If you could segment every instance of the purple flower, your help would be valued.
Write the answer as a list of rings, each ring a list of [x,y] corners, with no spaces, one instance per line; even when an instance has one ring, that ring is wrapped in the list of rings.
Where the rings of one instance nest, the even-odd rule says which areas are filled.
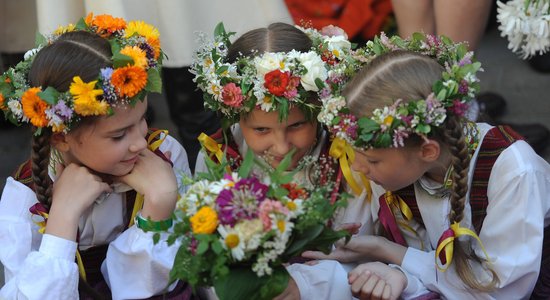
[[[469,51],[471,52],[467,52],[462,59],[458,62],[458,66],[462,67],[467,64],[471,64],[472,63],[471,59],[473,55],[473,52]]]
[[[63,119],[63,121],[67,121],[71,119],[73,115],[73,110],[66,105],[65,101],[61,100],[51,108],[55,113],[57,115]]]
[[[465,95],[467,94],[469,89],[467,80],[462,79],[459,85],[458,92],[463,95]]]
[[[109,68],[102,68],[100,71],[101,76],[103,81],[105,82],[110,81],[113,71],[113,69],[108,67]]]
[[[246,178],[240,180],[230,189],[223,190],[217,197],[216,201],[218,208],[218,216],[222,224],[233,226],[240,220],[245,219],[252,219],[257,217],[259,204],[266,199],[266,195],[268,187],[260,182],[257,178]]]

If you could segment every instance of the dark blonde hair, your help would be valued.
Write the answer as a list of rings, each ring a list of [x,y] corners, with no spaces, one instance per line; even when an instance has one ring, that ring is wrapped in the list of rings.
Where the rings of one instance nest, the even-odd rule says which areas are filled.
[[[413,52],[400,50],[387,53],[375,58],[357,74],[344,89],[343,94],[346,98],[350,111],[354,113],[359,117],[371,115],[374,109],[392,105],[398,98],[406,102],[427,98],[432,91],[432,85],[441,78],[443,67],[436,61],[430,57]],[[430,133],[429,137],[438,141],[448,149],[452,157],[451,162],[453,169],[451,177],[453,182],[450,199],[451,207],[449,214],[449,223],[460,222],[464,215],[465,200],[468,190],[468,171],[470,160],[468,149],[463,132],[463,120],[457,116],[448,114],[444,123]],[[455,239],[453,260],[457,273],[464,283],[471,288],[486,292],[493,291],[500,280],[493,269],[486,265],[483,266],[492,276],[492,282],[484,283],[476,277],[472,269],[471,263],[483,264],[483,260],[476,255],[470,245]],[[420,144],[421,139],[417,136],[409,138],[412,142],[405,145],[412,146]]]
[[[112,64],[110,59],[112,55],[108,41],[94,34],[83,31],[73,31],[62,35],[52,43],[39,51],[33,61],[29,74],[30,85],[44,88],[48,86],[55,88],[58,92],[64,92],[68,90],[74,76],[79,76],[86,82],[94,80],[98,77],[101,68],[108,67]],[[31,147],[32,176],[37,200],[49,209],[52,199],[52,183],[48,174],[51,147],[50,143],[52,132],[50,128],[42,128],[42,134],[33,136]],[[79,125],[90,122],[91,118],[84,120]]]

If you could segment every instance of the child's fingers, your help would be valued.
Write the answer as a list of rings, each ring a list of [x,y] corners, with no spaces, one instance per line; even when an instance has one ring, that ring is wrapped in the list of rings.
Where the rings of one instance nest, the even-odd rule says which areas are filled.
[[[384,287],[383,293],[382,295],[382,299],[386,300],[391,299],[391,286],[387,284]]]
[[[358,297],[363,294],[362,293],[363,288],[368,284],[369,280],[371,280],[373,274],[369,271],[366,271],[359,274],[358,275],[354,280],[350,282],[352,294],[356,297]]]
[[[370,292],[371,296],[370,299],[377,300],[381,299],[385,299],[387,300],[387,298],[383,298],[383,295],[384,289],[386,285],[385,281],[378,278],[378,279],[375,285],[371,291]]]

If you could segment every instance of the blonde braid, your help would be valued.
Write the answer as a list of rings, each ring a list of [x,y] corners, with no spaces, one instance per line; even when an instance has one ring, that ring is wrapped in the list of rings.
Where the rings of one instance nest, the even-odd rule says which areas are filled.
[[[453,168],[451,178],[453,183],[450,198],[451,210],[449,214],[449,218],[450,224],[461,222],[464,216],[465,199],[468,191],[468,172],[470,161],[467,144],[463,132],[462,123],[458,117],[454,116],[450,116],[444,125],[442,135],[447,144],[452,155],[451,163]],[[489,292],[494,291],[499,282],[499,278],[494,270],[485,264],[484,267],[491,275],[492,280],[485,284],[478,279],[472,269],[470,262],[471,260],[482,265],[484,260],[477,256],[470,245],[455,239],[454,246],[453,260],[455,264],[455,268],[458,275],[468,287],[484,292]]]

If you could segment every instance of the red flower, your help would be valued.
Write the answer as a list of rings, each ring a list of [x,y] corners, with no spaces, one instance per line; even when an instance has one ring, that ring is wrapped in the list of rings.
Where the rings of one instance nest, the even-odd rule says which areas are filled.
[[[282,72],[279,70],[275,70],[265,74],[265,81],[264,85],[268,90],[272,94],[276,96],[282,96],[287,90],[287,86],[290,80],[290,76],[288,72]]]
[[[464,116],[467,110],[468,110],[468,106],[466,103],[462,103],[460,100],[457,99],[453,100],[453,105],[448,109],[457,116],[461,116],[460,117]]]
[[[240,88],[233,83],[229,83],[224,86],[222,92],[222,99],[224,104],[233,107],[238,107],[242,104],[243,98],[242,92]]]
[[[307,193],[303,188],[299,188],[296,184],[292,183],[288,183],[286,184],[282,184],[282,187],[288,190],[289,192],[288,196],[291,200],[295,200],[299,198],[305,200],[307,197]]]

